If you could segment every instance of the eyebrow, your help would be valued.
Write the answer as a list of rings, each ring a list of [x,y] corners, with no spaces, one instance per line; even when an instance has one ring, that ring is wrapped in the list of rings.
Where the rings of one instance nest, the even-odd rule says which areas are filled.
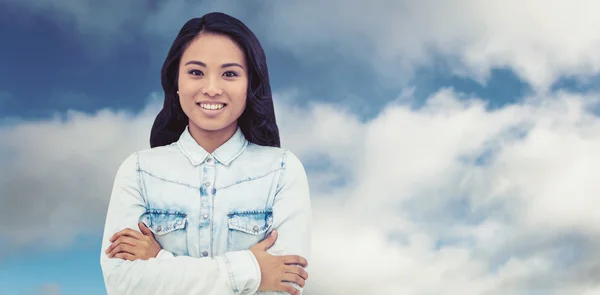
[[[245,68],[241,65],[237,63],[226,63],[221,65],[221,68],[233,67],[233,66],[242,68],[243,69]],[[185,65],[195,64],[203,67],[207,67],[205,63],[204,63],[200,61],[192,60],[187,62],[186,61]]]

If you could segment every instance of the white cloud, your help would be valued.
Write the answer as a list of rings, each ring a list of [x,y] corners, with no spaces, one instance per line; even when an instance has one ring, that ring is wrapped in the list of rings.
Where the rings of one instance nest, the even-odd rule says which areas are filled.
[[[415,109],[393,102],[376,119],[366,122],[336,106],[313,104],[307,109],[292,106],[290,99],[278,99],[276,104],[283,144],[295,151],[308,166],[326,160],[325,169],[310,169],[315,215],[314,252],[311,263],[308,294],[463,294],[467,295],[524,294],[535,291],[547,294],[578,294],[598,292],[600,229],[598,215],[593,210],[598,189],[594,176],[599,174],[600,119],[588,111],[587,105],[597,99],[565,93],[541,100],[532,98],[525,103],[489,112],[479,100],[459,100],[451,90],[440,90],[423,108]],[[0,233],[17,245],[54,242],[54,246],[66,246],[76,235],[98,231],[102,224],[112,179],[118,163],[131,151],[146,147],[152,119],[157,110],[157,102],[138,115],[106,111],[91,115],[73,114],[62,120],[18,123],[1,129],[3,141],[0,154],[9,164],[0,174],[0,194],[3,198],[1,221]],[[568,262],[574,250],[587,258]],[[477,158],[483,154],[488,156],[482,162]]]
[[[575,294],[599,282],[589,279],[589,272],[597,273],[598,264],[589,265],[577,264],[557,269],[563,256],[569,256],[568,247],[584,250],[559,239],[567,235],[588,237],[586,242],[597,246],[600,235],[598,216],[593,210],[597,185],[592,176],[598,174],[600,161],[594,148],[600,141],[600,119],[588,112],[587,104],[598,99],[567,94],[528,100],[527,104],[510,106],[496,111],[487,111],[479,101],[459,101],[450,90],[442,90],[429,100],[425,108],[413,110],[403,105],[391,105],[377,118],[363,125],[356,117],[325,105],[316,105],[311,111],[282,112],[280,123],[283,136],[306,161],[326,155],[342,168],[337,172],[352,180],[346,186],[326,189],[321,182],[315,190],[316,225],[310,294],[442,294],[450,291],[454,294],[524,294],[535,291],[560,294]],[[479,155],[490,153],[490,158],[481,163],[476,161]],[[596,258],[600,253],[592,249],[582,254]],[[447,243],[440,250],[436,246],[439,242]],[[335,125],[339,118],[347,124]]]
[[[594,12],[600,10],[600,3],[591,0],[571,1],[512,0],[508,1],[446,0],[404,1],[375,0],[370,2],[358,1],[322,1],[310,0],[292,3],[275,2],[265,5],[266,12],[260,16],[269,41],[304,56],[321,52],[341,54],[367,62],[379,72],[412,72],[417,66],[433,64],[437,57],[450,64],[453,71],[481,80],[486,78],[491,68],[509,68],[535,87],[545,88],[559,77],[597,74],[600,69],[600,58],[597,53],[600,49],[600,21]]]
[[[91,228],[96,228],[103,223],[102,219],[105,213],[102,209],[108,204],[106,197],[110,192],[110,184],[114,176],[114,172],[124,157],[132,150],[147,147],[152,122],[157,106],[155,102],[137,115],[106,110],[90,115],[72,111],[67,114],[57,114],[54,119],[41,121],[16,121],[10,125],[0,126],[0,137],[4,139],[0,145],[0,160],[2,164],[0,171],[0,194],[3,204],[0,208],[0,235],[9,241],[8,247],[32,244],[59,246],[70,244],[77,234],[84,234]]]

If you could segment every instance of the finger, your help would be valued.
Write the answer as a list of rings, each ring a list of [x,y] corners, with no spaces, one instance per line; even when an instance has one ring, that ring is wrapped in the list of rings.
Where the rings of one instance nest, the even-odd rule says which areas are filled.
[[[300,292],[296,289],[290,285],[285,283],[280,283],[279,288],[280,291],[283,291],[289,294],[294,295],[298,295]]]
[[[143,234],[151,237],[154,238],[154,234],[152,232],[143,222],[139,222],[138,225],[140,229],[140,230]]]
[[[127,236],[135,238],[141,240],[144,235],[140,232],[134,230],[130,228],[126,228],[126,229],[120,231],[111,237],[110,241],[113,242],[121,236]]]
[[[285,282],[294,283],[300,286],[300,287],[304,287],[305,283],[305,280],[298,275],[296,274],[289,273],[285,273],[282,277],[282,281]]]
[[[124,244],[119,244],[119,245],[115,247],[107,254],[109,258],[111,258],[115,256],[116,254],[121,252],[128,253],[135,255],[135,247],[133,246],[128,245]]]
[[[300,276],[302,279],[307,280],[308,278],[308,274],[303,268],[296,266],[287,265],[285,268],[285,272],[288,273],[294,274]]]
[[[128,229],[124,229],[120,231],[119,231],[112,236],[109,240],[110,242],[114,242],[116,240],[121,236],[125,235],[125,234]]]
[[[125,244],[120,244],[111,250],[111,251],[108,255],[109,259],[110,258],[115,256],[115,254],[123,252],[128,253],[135,255],[136,254],[135,251],[136,248],[133,246]]]
[[[132,246],[136,246],[138,244],[139,240],[130,237],[124,236],[120,236],[115,242],[111,244],[105,252],[106,253],[107,253],[111,252],[113,248],[114,248],[120,244],[127,244]]]
[[[295,264],[301,266],[305,268],[308,266],[308,263],[306,259],[300,256],[294,255],[288,255],[286,256],[281,256],[282,260],[283,260],[284,264],[289,265],[293,265]]]
[[[137,258],[133,255],[129,253],[121,252],[122,253],[117,253],[115,256],[115,258],[118,258],[126,260],[135,261]]]
[[[277,236],[278,234],[276,230],[273,230],[269,236],[259,243],[260,246],[259,247],[261,250],[266,251],[274,244],[277,239]]]

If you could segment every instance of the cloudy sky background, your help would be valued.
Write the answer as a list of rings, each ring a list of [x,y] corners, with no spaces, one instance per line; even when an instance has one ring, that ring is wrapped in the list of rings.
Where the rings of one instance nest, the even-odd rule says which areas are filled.
[[[598,199],[600,166],[600,2],[590,0],[564,1],[519,0],[485,1],[468,0],[374,1],[256,1],[124,1],[0,0],[0,295],[51,294],[105,294],[99,265],[100,239],[112,181],[118,165],[130,152],[147,147],[151,124],[162,102],[159,71],[171,41],[185,21],[212,11],[222,11],[240,18],[258,35],[267,53],[283,145],[298,154],[308,170],[315,215],[314,247],[307,295],[399,294],[416,295],[443,294],[480,295],[529,294],[600,295],[600,214],[594,201]]]

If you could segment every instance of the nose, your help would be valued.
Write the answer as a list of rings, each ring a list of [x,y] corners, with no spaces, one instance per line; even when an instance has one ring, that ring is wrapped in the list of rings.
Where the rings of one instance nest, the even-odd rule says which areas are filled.
[[[205,78],[206,83],[202,90],[203,94],[213,97],[222,94],[222,90],[219,84],[218,78],[210,77]]]

